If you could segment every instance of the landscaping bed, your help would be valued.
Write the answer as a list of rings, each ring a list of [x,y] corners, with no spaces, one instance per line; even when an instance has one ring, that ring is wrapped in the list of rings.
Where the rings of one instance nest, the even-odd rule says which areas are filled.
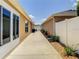
[[[59,42],[50,42],[51,44],[58,52],[62,57],[64,59],[79,59],[78,57],[74,56],[67,56],[64,48]]]
[[[60,42],[60,37],[56,35],[49,35],[47,30],[42,29],[41,31],[42,33],[48,40],[51,44],[58,52],[62,57],[64,59],[79,59],[79,54],[78,56],[77,50],[68,46],[66,46]]]

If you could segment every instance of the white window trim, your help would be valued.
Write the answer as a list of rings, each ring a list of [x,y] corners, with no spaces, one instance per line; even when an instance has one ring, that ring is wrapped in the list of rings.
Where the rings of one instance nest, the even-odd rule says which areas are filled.
[[[3,12],[3,7],[1,5],[1,45],[3,45],[3,38],[2,40],[3,36],[2,37],[3,34],[3,19],[2,21],[3,18],[3,14],[2,16]]]

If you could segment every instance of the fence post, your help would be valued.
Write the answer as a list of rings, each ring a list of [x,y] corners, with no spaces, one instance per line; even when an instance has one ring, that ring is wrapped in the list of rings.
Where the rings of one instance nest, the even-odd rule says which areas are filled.
[[[65,19],[66,23],[66,45],[69,46],[68,43],[68,19]]]

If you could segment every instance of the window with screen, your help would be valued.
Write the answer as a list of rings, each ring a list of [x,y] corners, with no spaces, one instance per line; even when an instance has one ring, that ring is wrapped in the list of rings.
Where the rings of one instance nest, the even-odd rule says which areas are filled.
[[[10,40],[10,15],[11,15],[10,11],[9,11],[4,8],[3,9],[3,35],[2,36],[3,40],[3,44],[5,44],[9,42]]]
[[[28,23],[29,22],[25,23],[25,32],[28,32]]]
[[[1,45],[1,5],[0,7],[0,47]]]
[[[13,14],[13,39],[15,39],[19,37],[19,16],[18,16],[15,14]]]

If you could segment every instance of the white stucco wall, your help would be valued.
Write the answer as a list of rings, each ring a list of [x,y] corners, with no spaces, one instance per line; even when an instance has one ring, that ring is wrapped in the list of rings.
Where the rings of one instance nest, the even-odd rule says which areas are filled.
[[[79,52],[79,17],[74,17],[76,18],[73,18],[63,21],[56,23],[56,34],[60,36],[60,41],[66,45],[67,45],[73,48],[78,50]]]
[[[13,32],[12,34],[13,30],[13,26],[12,28],[13,24],[12,26],[13,21],[12,20],[12,16],[11,19],[11,29],[10,34],[11,32],[11,39],[10,37],[11,41],[10,42],[2,46],[0,46],[0,59],[3,59],[4,56],[8,54],[6,53],[8,53],[15,47],[19,44],[19,38],[14,40],[13,39],[13,34],[12,36]],[[0,5],[2,6],[11,12],[11,17],[13,13],[14,13],[19,16],[19,13],[14,9],[2,0],[0,0]]]

